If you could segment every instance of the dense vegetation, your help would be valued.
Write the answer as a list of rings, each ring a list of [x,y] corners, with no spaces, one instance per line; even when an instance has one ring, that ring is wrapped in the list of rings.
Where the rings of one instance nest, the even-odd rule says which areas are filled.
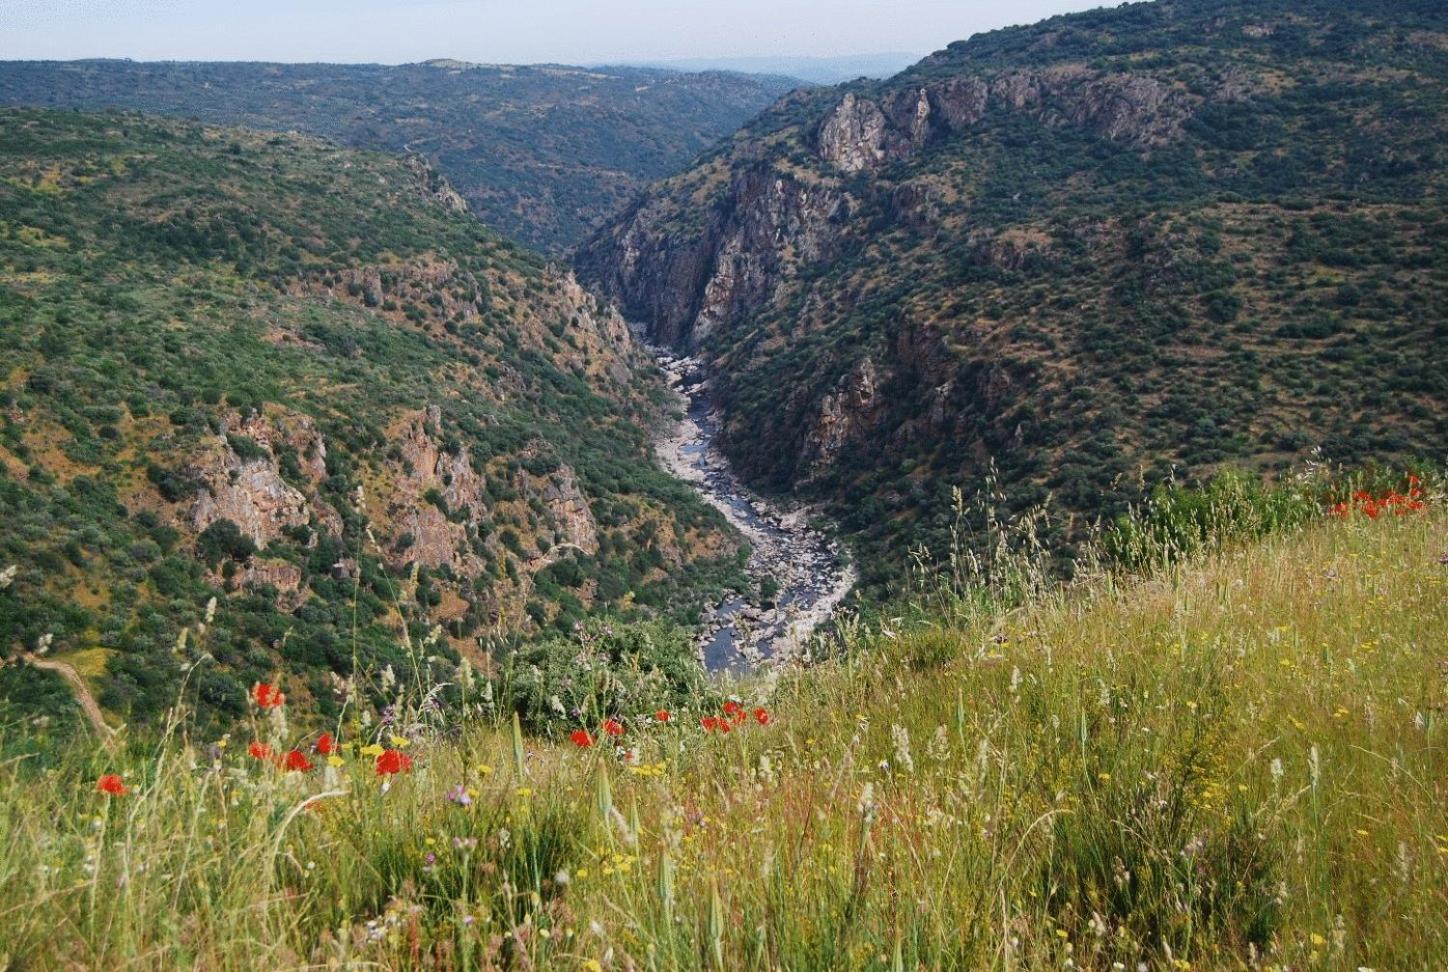
[[[209,719],[244,716],[247,687],[285,672],[294,699],[335,714],[355,671],[441,678],[463,656],[478,666],[522,632],[569,632],[590,613],[688,622],[706,594],[736,576],[741,554],[720,516],[653,464],[648,428],[663,407],[661,384],[618,320],[544,262],[459,213],[445,182],[416,162],[345,150],[315,140],[119,115],[0,111],[0,656],[47,651],[89,683],[110,716],[135,722],[158,715],[180,692]],[[52,709],[70,693],[47,675],[15,667],[0,669],[0,697]]]
[[[484,66],[446,60],[403,66],[236,63],[147,63],[107,60],[68,62],[0,62],[0,105],[98,109],[117,108],[188,117],[205,122],[319,134],[358,148],[422,154],[456,186],[487,225],[534,248],[556,254],[584,237],[646,182],[672,174],[797,83],[790,79],[717,72],[692,74],[637,68],[588,69],[560,66]]]
[[[1094,574],[1066,590],[1021,584],[1045,566],[1008,555],[982,570],[934,575],[885,627],[847,631],[838,661],[727,687],[737,699],[619,696],[558,714],[555,740],[523,738],[497,701],[510,695],[508,672],[468,683],[453,715],[423,706],[427,683],[410,688],[385,726],[342,712],[323,739],[296,702],[253,711],[252,724],[225,737],[193,730],[183,717],[163,742],[134,738],[51,749],[0,776],[0,963],[21,967],[247,968],[632,969],[1432,969],[1448,949],[1442,646],[1448,639],[1442,484],[1401,501],[1364,492],[1326,519],[1311,492],[1236,484],[1202,495],[1182,493],[1128,526],[1139,537],[1161,536],[1150,575]],[[1317,510],[1295,530],[1283,524],[1287,509]],[[615,652],[596,643],[574,670]]]
[[[1046,502],[1085,521],[1117,514],[1168,475],[1189,480],[1230,464],[1283,470],[1311,455],[1354,463],[1448,454],[1448,216],[1443,206],[1448,22],[1442,3],[1371,0],[1163,0],[1062,17],[961,41],[892,80],[796,93],[683,175],[667,180],[579,251],[579,270],[664,339],[698,349],[711,361],[730,454],[755,483],[828,501],[862,548],[862,563],[878,582],[895,577],[913,547],[942,551],[949,544],[950,491],[997,473],[1009,512]]]

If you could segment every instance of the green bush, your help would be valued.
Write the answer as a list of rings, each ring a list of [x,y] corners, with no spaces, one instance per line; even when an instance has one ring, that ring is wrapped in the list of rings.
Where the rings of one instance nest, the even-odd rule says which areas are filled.
[[[556,732],[579,726],[595,727],[604,717],[625,718],[709,705],[714,695],[687,631],[662,622],[625,623],[606,619],[592,619],[577,626],[572,636],[558,635],[544,637],[511,654],[504,667],[503,681],[506,703],[535,731]]]

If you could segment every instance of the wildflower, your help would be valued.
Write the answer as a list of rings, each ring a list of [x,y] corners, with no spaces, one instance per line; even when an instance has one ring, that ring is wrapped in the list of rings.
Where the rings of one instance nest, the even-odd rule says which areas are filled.
[[[577,746],[581,748],[587,748],[593,745],[593,737],[585,730],[580,728],[573,731],[570,735],[571,741]]]
[[[716,731],[719,727],[721,720],[713,716],[706,716],[701,719],[701,726],[707,732],[711,732]]]
[[[480,764],[475,768],[480,775],[485,776],[491,775],[493,771],[493,767],[488,764]]]
[[[411,757],[394,749],[387,749],[377,756],[375,765],[377,776],[389,776],[405,772],[411,772],[413,764]]]
[[[345,765],[345,760],[339,755],[334,754],[327,757],[327,764],[332,767],[336,768]]]
[[[126,795],[127,790],[120,776],[115,774],[105,774],[99,778],[97,786],[98,791],[113,796],[118,797]]]
[[[756,722],[760,725],[768,725],[772,718],[766,709],[762,707],[758,707],[753,710],[753,715]]]
[[[471,806],[473,801],[466,787],[462,784],[457,784],[447,792],[446,797],[449,801],[464,807]]]
[[[624,734],[625,728],[621,723],[614,719],[608,718],[603,721],[602,728],[607,735],[616,737]]]
[[[411,742],[405,737],[394,735],[390,735],[389,740],[393,748],[399,749],[406,748]]]
[[[672,717],[668,710],[660,710],[655,713],[655,718],[658,723],[668,723]]]
[[[257,682],[253,689],[253,697],[258,707],[264,709],[277,708],[285,704],[285,695],[272,685],[264,682]]]
[[[248,748],[248,754],[253,758],[259,760],[270,760],[274,754],[272,748],[268,745],[259,741],[253,741]]]
[[[312,770],[314,765],[301,750],[294,748],[283,757],[283,765],[288,771],[304,772]]]
[[[337,746],[333,738],[330,733],[324,732],[319,738],[315,746],[316,751],[321,755],[326,756],[333,756],[337,751]]]
[[[364,747],[360,751],[361,755],[368,757],[380,757],[385,751],[381,745],[374,743]]]
[[[743,707],[738,701],[730,700],[725,703],[723,707],[724,715],[732,717],[742,711]]]

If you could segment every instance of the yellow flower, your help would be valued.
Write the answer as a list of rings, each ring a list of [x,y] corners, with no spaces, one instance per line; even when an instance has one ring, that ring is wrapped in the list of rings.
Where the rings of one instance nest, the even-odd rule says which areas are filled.
[[[589,869],[581,867],[576,870],[574,877],[577,879],[586,879],[589,875]]]
[[[476,769],[479,774],[485,776],[491,775],[493,771],[493,766],[486,764],[478,764]]]
[[[337,767],[344,765],[344,760],[341,756],[333,754],[327,757],[328,766]]]
[[[582,968],[587,972],[602,972],[602,966],[597,960],[589,959],[584,962]]]
[[[1320,946],[1326,944],[1326,939],[1319,934],[1314,932],[1310,937],[1313,945]]]
[[[528,787],[518,787],[515,791],[516,796],[523,798],[527,798],[531,796],[534,791]]]
[[[361,755],[374,758],[383,754],[384,748],[380,745],[375,743],[364,747],[360,751]]]
[[[390,735],[389,740],[393,747],[398,749],[405,748],[411,743],[406,737],[395,735]]]

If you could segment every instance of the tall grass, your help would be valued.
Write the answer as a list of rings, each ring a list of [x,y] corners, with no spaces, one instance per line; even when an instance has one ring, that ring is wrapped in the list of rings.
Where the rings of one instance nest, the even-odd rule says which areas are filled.
[[[584,748],[523,737],[505,717],[450,733],[412,733],[413,772],[383,779],[357,751],[307,773],[287,773],[243,753],[250,738],[190,739],[181,727],[160,743],[78,748],[43,770],[14,762],[0,777],[0,963],[15,968],[294,968],[599,969],[1434,968],[1448,952],[1448,772],[1443,733],[1448,600],[1444,518],[1437,507],[1425,515],[1312,522],[1298,531],[1199,549],[1142,578],[1112,575],[853,632],[839,659],[742,685],[747,721],[724,734],[650,712],[628,713],[622,737]],[[282,746],[303,742],[274,710],[254,730]],[[98,775],[123,771],[130,793],[118,799],[95,792]]]

